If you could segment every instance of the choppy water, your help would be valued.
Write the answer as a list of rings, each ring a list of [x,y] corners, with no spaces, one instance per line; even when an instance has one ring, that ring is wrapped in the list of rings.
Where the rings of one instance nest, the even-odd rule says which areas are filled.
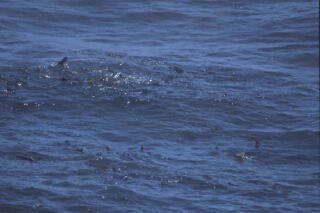
[[[0,119],[0,212],[256,212],[317,212],[320,207],[318,199],[320,190],[319,147],[319,1],[179,1],[135,1],[61,1],[2,1],[0,9]],[[69,59],[64,66],[56,65],[65,55]],[[245,152],[244,157],[235,157],[240,152]],[[35,162],[28,161],[31,156]]]

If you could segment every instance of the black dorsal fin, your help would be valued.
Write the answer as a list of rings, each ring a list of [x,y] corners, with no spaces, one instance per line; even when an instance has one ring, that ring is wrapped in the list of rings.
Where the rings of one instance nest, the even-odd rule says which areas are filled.
[[[64,57],[61,61],[59,61],[57,65],[62,66],[64,66],[65,62],[66,63],[68,59],[68,57]]]

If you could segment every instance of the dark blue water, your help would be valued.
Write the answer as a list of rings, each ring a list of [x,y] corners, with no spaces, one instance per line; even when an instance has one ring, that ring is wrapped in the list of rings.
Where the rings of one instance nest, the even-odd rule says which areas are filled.
[[[0,185],[0,212],[251,212],[318,212],[320,207],[319,126],[319,1],[160,1],[71,1],[55,1],[2,1],[0,9]],[[65,56],[69,60],[62,67],[57,64]]]

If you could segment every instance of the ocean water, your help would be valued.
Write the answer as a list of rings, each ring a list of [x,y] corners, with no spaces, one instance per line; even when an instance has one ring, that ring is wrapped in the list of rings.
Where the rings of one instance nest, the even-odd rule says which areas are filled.
[[[320,206],[319,105],[319,2],[314,0],[306,1],[162,1],[65,1],[25,1],[3,0],[0,7],[0,183],[0,212],[319,212]],[[57,63],[65,57],[69,59],[61,66]]]

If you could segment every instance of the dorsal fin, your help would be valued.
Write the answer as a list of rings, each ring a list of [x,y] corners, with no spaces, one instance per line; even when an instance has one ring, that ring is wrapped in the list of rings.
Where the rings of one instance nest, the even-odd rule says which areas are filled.
[[[62,66],[64,66],[65,62],[66,63],[68,59],[68,57],[64,57],[61,61],[59,61],[57,65]]]

